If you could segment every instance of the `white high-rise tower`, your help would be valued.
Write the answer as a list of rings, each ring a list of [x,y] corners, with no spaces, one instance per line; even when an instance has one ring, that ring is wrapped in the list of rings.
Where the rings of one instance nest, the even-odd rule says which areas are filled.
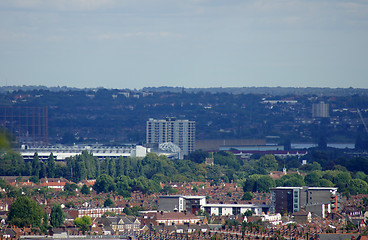
[[[148,146],[158,144],[169,142],[173,143],[179,147],[181,151],[181,155],[186,155],[193,151],[195,146],[195,121],[183,120],[178,120],[175,118],[167,118],[165,119],[150,119],[147,121],[146,134],[146,141]]]

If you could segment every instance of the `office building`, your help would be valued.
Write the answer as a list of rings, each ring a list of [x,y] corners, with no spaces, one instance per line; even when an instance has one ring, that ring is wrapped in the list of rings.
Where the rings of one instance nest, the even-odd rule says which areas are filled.
[[[147,146],[152,147],[156,145],[167,143],[172,143],[180,148],[180,156],[186,155],[193,151],[195,146],[195,122],[187,120],[178,120],[175,118],[167,118],[165,119],[150,119],[147,121],[146,134],[146,138]]]
[[[271,193],[271,203],[270,212],[275,213],[294,213],[303,210],[316,214],[322,217],[326,217],[330,213],[336,213],[338,208],[337,188],[331,187],[278,187],[270,189]]]

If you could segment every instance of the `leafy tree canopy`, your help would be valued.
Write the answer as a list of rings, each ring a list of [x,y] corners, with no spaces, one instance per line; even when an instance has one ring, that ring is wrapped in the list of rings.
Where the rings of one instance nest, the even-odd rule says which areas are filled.
[[[13,225],[20,227],[28,227],[26,226],[40,227],[41,225],[41,220],[43,216],[43,212],[39,204],[35,201],[26,196],[21,196],[16,199],[16,200],[10,207],[7,220],[8,224]]]
[[[50,218],[50,222],[53,227],[59,227],[63,224],[65,219],[65,215],[60,205],[58,204],[54,204],[51,211]]]

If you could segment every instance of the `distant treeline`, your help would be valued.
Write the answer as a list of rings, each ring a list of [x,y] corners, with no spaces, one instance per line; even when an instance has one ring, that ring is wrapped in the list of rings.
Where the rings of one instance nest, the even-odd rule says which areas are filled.
[[[248,160],[241,160],[231,153],[222,151],[214,153],[214,166],[204,164],[205,159],[209,156],[207,152],[197,151],[192,153],[184,160],[177,160],[173,161],[164,156],[158,156],[152,153],[141,159],[137,158],[99,159],[86,151],[79,155],[69,158],[63,163],[55,163],[52,154],[46,162],[40,161],[36,153],[32,162],[25,162],[20,154],[13,152],[9,152],[0,156],[0,175],[21,176],[32,176],[31,180],[36,182],[41,178],[63,177],[76,183],[82,180],[91,179],[97,179],[96,191],[101,192],[116,191],[119,195],[130,196],[130,191],[152,192],[161,191],[159,183],[168,182],[210,181],[213,185],[222,182],[237,182],[243,185],[245,191],[268,191],[270,187],[281,186],[299,186],[338,187],[340,192],[347,194],[368,193],[368,159],[361,157],[350,158],[344,155],[342,151],[332,149],[325,151],[314,149],[305,158],[309,163],[301,166],[300,159],[292,157],[285,159],[276,158],[272,155],[256,156]],[[268,175],[272,171],[281,171],[284,167],[293,170],[295,174],[289,174],[276,181]]]

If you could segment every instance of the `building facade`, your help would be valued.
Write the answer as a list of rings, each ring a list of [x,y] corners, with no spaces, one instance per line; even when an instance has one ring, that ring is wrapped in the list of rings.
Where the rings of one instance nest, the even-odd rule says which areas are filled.
[[[329,187],[309,187],[305,186],[303,187],[281,187],[271,188],[271,204],[270,211],[276,213],[295,213],[301,210],[309,211],[323,217],[330,213],[336,213],[338,210],[338,205],[337,188]]]
[[[312,106],[312,117],[315,118],[326,118],[330,117],[329,112],[329,104],[322,101],[323,102],[315,103]]]
[[[270,207],[269,205],[249,204],[226,204],[222,203],[216,204],[208,204],[206,201],[206,196],[194,196],[172,195],[168,195],[164,196],[159,196],[159,211],[172,212],[185,212],[195,214],[199,214],[201,210],[206,212],[210,215],[218,216],[235,215],[239,215],[244,213],[247,211],[253,211],[255,215],[260,215],[268,212]]]
[[[174,212],[188,212],[194,214],[199,214],[200,211],[202,206],[206,204],[206,197],[204,196],[192,196],[172,195],[168,195],[166,196],[159,196],[159,210],[161,211]]]
[[[195,147],[195,121],[183,120],[177,120],[176,118],[156,119],[151,119],[147,120],[146,133],[146,141],[147,145],[151,147],[155,145],[166,143],[172,143],[176,145],[180,148],[180,155],[186,155],[193,151]]]

